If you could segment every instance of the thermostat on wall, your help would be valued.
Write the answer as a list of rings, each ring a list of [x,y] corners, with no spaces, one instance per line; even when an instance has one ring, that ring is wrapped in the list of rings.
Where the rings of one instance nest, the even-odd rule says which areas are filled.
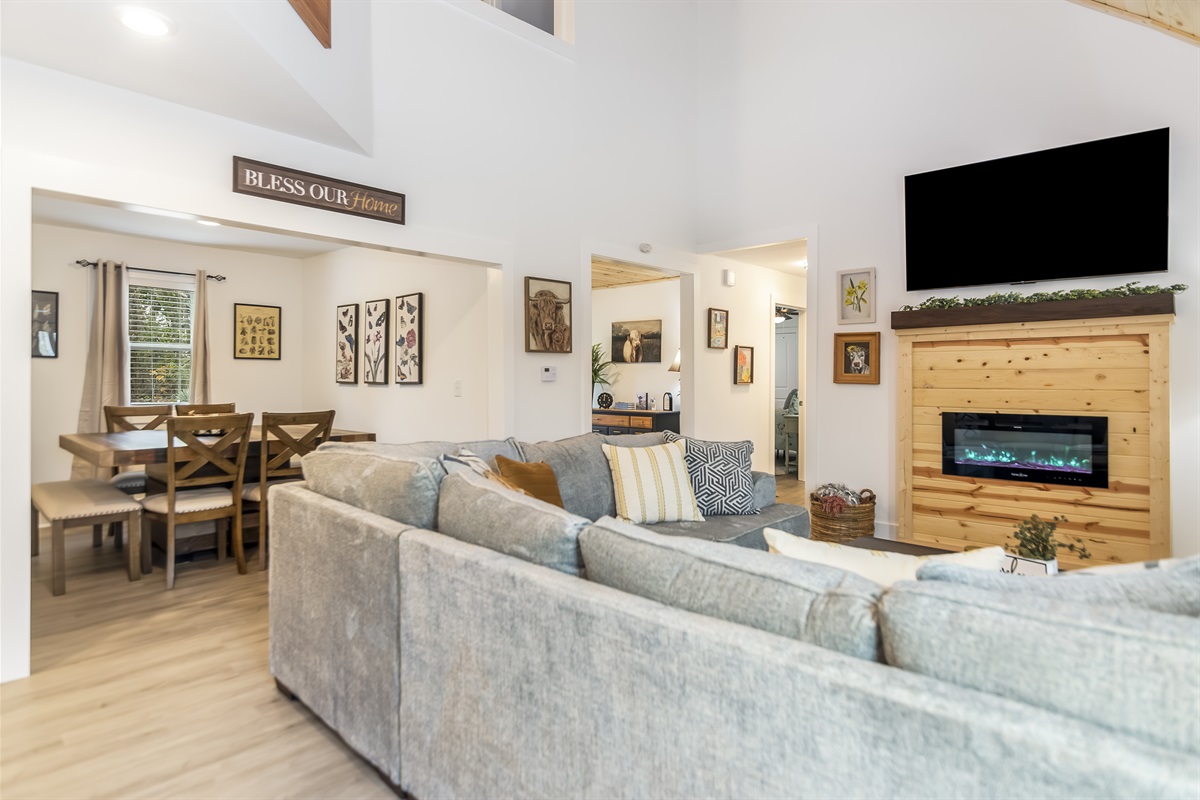
[[[541,368],[541,382],[552,382],[556,380],[557,376],[557,368],[553,366],[546,366]]]

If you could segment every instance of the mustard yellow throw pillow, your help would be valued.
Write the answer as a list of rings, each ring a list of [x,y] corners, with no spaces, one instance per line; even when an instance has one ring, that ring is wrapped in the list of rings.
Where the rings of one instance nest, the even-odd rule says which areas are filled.
[[[683,439],[672,443],[647,447],[617,447],[602,443],[602,449],[609,462],[613,480],[617,515],[636,523],[649,523],[687,521],[704,521],[696,501],[685,460],[685,445]]]
[[[564,507],[556,476],[549,464],[542,462],[525,463],[516,461],[499,454],[495,458],[500,475],[506,481],[535,498],[560,508]]]

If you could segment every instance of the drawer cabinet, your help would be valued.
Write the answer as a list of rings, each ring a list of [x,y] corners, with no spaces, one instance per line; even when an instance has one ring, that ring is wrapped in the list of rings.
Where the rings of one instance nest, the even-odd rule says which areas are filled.
[[[623,410],[619,411],[601,410],[592,410],[592,430],[597,433],[609,435],[666,431],[679,432],[679,411],[637,411]]]

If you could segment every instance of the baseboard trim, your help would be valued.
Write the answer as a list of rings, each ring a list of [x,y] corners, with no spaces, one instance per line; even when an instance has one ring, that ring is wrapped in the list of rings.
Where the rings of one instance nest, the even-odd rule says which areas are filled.
[[[874,536],[879,539],[884,539],[892,541],[899,541],[898,536],[898,523],[884,522],[877,521],[875,524]]]

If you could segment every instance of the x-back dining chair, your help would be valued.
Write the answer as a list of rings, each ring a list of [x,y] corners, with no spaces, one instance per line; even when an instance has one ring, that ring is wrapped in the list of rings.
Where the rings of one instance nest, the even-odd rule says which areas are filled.
[[[268,491],[272,485],[303,479],[299,459],[330,438],[336,410],[318,412],[282,413],[263,412],[261,419],[261,437],[259,481],[245,484],[243,488],[243,527],[257,525],[259,534],[259,566],[266,569],[268,556]]]
[[[146,497],[142,501],[143,536],[141,553],[144,569],[149,565],[151,533],[147,524],[154,520],[166,522],[166,585],[171,590],[175,583],[176,528],[180,524],[217,519],[217,545],[218,559],[224,558],[226,530],[232,520],[233,546],[239,573],[247,573],[242,536],[241,495],[253,414],[236,414],[172,417],[166,422],[168,438],[167,492]],[[216,442],[200,440],[210,428],[224,431]]]
[[[169,404],[154,404],[156,405],[104,406],[106,428],[109,433],[116,433],[125,431],[154,430],[160,429],[173,412],[173,406]],[[120,468],[110,480],[113,486],[128,494],[139,494],[145,491],[146,475],[144,468]]]
[[[226,414],[231,414],[236,412],[236,403],[210,403],[208,404],[175,404],[175,415],[181,417],[201,415]]]

